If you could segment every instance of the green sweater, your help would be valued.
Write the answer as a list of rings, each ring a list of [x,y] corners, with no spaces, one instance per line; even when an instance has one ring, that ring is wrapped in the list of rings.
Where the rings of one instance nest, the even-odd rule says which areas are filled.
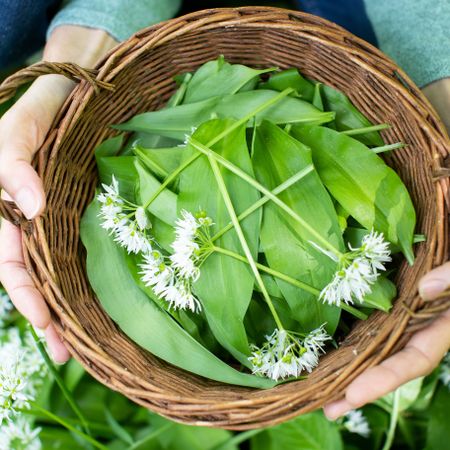
[[[448,28],[450,21],[450,0],[364,0],[368,15],[374,27],[381,49],[401,66],[421,88],[435,80],[450,76],[450,35]],[[49,34],[57,26],[67,24],[103,29],[120,41],[124,40],[140,29],[150,25],[173,17],[180,7],[182,0],[67,0],[50,25]]]

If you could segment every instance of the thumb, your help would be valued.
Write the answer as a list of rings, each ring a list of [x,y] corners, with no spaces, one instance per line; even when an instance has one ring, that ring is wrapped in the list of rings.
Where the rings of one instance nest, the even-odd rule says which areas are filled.
[[[434,298],[447,289],[450,285],[450,262],[448,262],[443,265],[436,268],[428,273],[420,280],[419,285],[419,290],[420,294],[424,299],[429,300]]]

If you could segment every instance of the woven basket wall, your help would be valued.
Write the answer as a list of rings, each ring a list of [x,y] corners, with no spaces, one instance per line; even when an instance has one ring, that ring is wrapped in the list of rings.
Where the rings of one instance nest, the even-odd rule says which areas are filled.
[[[0,100],[10,96],[18,85],[41,74],[54,72],[82,80],[63,107],[35,160],[35,164],[44,182],[49,206],[42,218],[27,223],[11,204],[1,204],[2,215],[22,226],[26,265],[50,307],[59,330],[72,354],[94,377],[138,403],[174,420],[192,424],[242,429],[271,425],[315,409],[341,396],[351,380],[368,367],[378,363],[405,345],[411,333],[426,325],[433,317],[450,306],[450,297],[424,303],[417,294],[417,280],[433,267],[441,264],[448,259],[448,213],[450,205],[448,171],[449,142],[442,125],[423,95],[393,63],[376,49],[333,24],[310,15],[275,8],[240,8],[201,11],[148,28],[120,45],[99,64],[98,71],[85,71],[69,64],[40,63],[13,76],[0,88]],[[198,377],[169,365],[141,349],[126,337],[105,314],[89,285],[85,270],[85,251],[79,239],[79,222],[85,208],[92,199],[97,182],[94,148],[113,133],[108,124],[123,122],[140,112],[161,108],[176,87],[173,76],[196,68],[222,53],[228,61],[258,67],[297,67],[307,76],[344,91],[373,123],[390,123],[392,128],[381,133],[386,143],[402,141],[409,145],[386,159],[407,185],[418,213],[417,232],[427,235],[427,242],[415,246],[417,259],[413,267],[403,264],[396,279],[399,295],[391,314],[376,312],[366,322],[358,322],[339,348],[323,357],[319,366],[306,380],[289,383],[264,391],[221,384]]]

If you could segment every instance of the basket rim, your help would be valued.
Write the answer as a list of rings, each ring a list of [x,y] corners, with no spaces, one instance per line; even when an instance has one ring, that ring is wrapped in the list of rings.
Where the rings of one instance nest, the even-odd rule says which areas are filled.
[[[149,49],[155,42],[162,46],[167,41],[203,25],[207,27],[217,22],[216,27],[239,26],[239,15],[251,16],[250,26],[258,25],[275,28],[277,24],[290,25],[300,31],[314,31],[314,26],[303,25],[302,19],[312,17],[314,21],[322,25],[315,28],[323,31],[325,37],[316,38],[323,43],[331,31],[339,36],[337,47],[349,48],[350,58],[358,58],[363,66],[365,60],[372,58],[380,68],[376,75],[384,79],[389,78],[384,71],[389,66],[395,67],[401,81],[393,78],[388,80],[409,103],[417,107],[416,117],[421,117],[422,125],[430,138],[440,143],[440,153],[436,153],[436,168],[441,165],[445,155],[450,155],[450,144],[445,128],[426,98],[407,76],[388,58],[377,49],[331,22],[302,12],[268,7],[240,7],[202,10],[152,26],[138,32],[128,40],[120,44],[101,60],[96,67],[98,71],[97,80],[112,83],[118,72],[132,60]],[[275,391],[273,396],[261,398],[256,394],[249,400],[246,388],[240,389],[243,397],[227,401],[200,399],[196,393],[182,398],[177,394],[171,397],[167,392],[159,393],[153,384],[152,409],[165,416],[180,422],[233,429],[246,429],[278,423],[320,406],[324,395],[329,400],[338,398],[352,379],[364,369],[381,361],[403,345],[411,331],[426,325],[428,318],[420,318],[421,311],[426,313],[435,303],[424,303],[416,296],[412,304],[412,311],[398,311],[398,326],[391,343],[367,363],[367,354],[375,351],[380,339],[379,334],[362,354],[356,355],[348,369],[330,376],[341,388],[333,392],[327,385],[328,379],[321,380],[320,386],[324,385],[323,397],[305,406],[292,401],[295,410],[281,415],[277,418],[259,422],[251,412],[230,419],[218,420],[199,420],[195,410],[203,412],[214,409],[221,411],[237,405],[244,408],[261,403],[268,414],[287,399],[277,394],[279,386],[263,392]],[[108,355],[94,339],[87,335],[72,312],[62,307],[58,299],[64,297],[57,283],[49,246],[44,231],[43,218],[34,219],[32,231],[27,223],[15,211],[16,219],[22,223],[24,250],[27,266],[49,305],[55,319],[57,327],[74,356],[91,375],[110,387],[123,393],[147,408],[149,404],[142,391],[136,392],[123,382],[126,378],[147,390],[149,384],[108,359]],[[95,94],[95,89],[87,82],[82,82],[74,90],[62,108],[48,137],[35,162],[41,168],[50,148],[58,147],[63,139],[64,133],[74,125],[88,103]],[[447,179],[442,179],[437,186],[436,194],[439,210],[443,211],[445,226],[449,223],[446,217],[445,194],[449,184]],[[172,400],[185,405],[186,415],[182,417],[174,416],[163,404]],[[448,257],[447,250],[440,249],[441,257],[436,259],[437,264]],[[440,303],[446,308],[450,306],[450,298]],[[111,380],[111,372],[119,374],[120,379]],[[392,330],[385,330],[385,335],[392,334]],[[75,103],[82,97],[82,104]]]

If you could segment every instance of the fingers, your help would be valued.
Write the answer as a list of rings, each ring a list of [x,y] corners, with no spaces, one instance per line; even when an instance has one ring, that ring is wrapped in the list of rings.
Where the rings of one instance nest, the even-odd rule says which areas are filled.
[[[450,347],[450,310],[439,317],[428,327],[414,335],[404,349],[384,361],[379,365],[365,371],[348,386],[344,399],[332,403],[324,407],[324,411],[328,418],[333,420],[353,409],[358,408],[383,396],[404,384],[418,377],[428,375],[439,363]]]
[[[61,340],[53,324],[50,324],[45,331],[45,335],[48,347],[51,355],[55,362],[59,364],[63,364],[69,360],[71,355]]]
[[[0,184],[15,202],[26,218],[31,219],[41,214],[45,206],[45,196],[41,180],[29,163],[25,158],[24,153],[19,151],[14,152],[10,152],[11,157],[0,157]]]
[[[434,298],[439,294],[445,290],[450,286],[450,262],[448,262],[441,266],[440,266],[426,274],[419,282],[419,291],[421,296],[425,299],[430,300]]]
[[[25,267],[23,259],[20,230],[7,221],[2,221],[0,232],[0,281],[8,293],[15,307],[36,327],[41,329],[48,328],[50,321],[50,313],[44,300],[32,281]]]
[[[28,219],[32,218],[40,214],[45,206],[45,197],[42,183],[35,171],[31,166],[31,162],[36,151],[41,146],[58,110],[73,87],[72,83],[61,76],[47,75],[35,81],[27,91],[0,120],[0,185],[12,198]]]

